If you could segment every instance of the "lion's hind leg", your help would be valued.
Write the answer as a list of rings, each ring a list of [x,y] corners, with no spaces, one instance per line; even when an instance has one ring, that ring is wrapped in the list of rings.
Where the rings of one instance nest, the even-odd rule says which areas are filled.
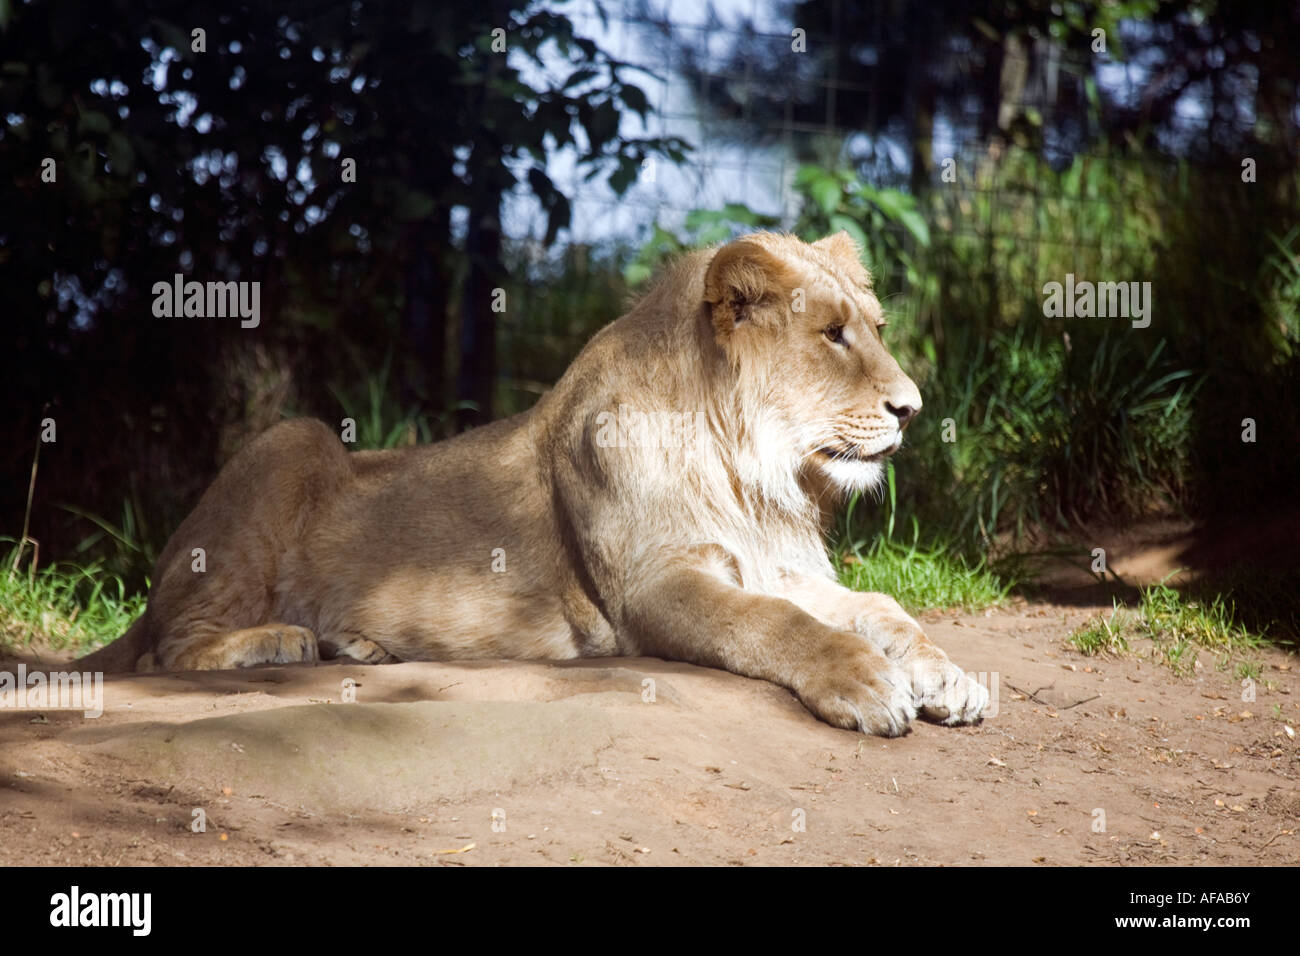
[[[314,662],[320,658],[315,634],[307,628],[282,623],[265,625],[197,637],[160,651],[156,658],[156,665],[162,670],[176,671],[201,670],[224,670],[267,664]]]

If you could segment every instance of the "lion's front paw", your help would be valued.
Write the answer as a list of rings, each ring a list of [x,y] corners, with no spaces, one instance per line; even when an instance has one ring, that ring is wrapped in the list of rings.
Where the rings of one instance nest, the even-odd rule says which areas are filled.
[[[815,676],[802,682],[797,692],[805,705],[821,719],[835,726],[880,736],[895,737],[905,733],[917,712],[907,674],[874,650],[863,649],[834,664]]]
[[[908,665],[916,704],[925,718],[948,725],[967,724],[979,722],[989,701],[989,690],[963,672],[936,648],[936,653],[913,659]]]

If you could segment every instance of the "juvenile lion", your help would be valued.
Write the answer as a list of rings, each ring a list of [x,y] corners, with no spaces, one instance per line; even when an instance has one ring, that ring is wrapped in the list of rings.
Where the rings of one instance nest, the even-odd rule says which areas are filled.
[[[760,233],[682,258],[626,316],[596,334],[552,391],[530,411],[431,446],[396,451],[348,453],[330,428],[313,420],[287,420],[264,433],[232,458],[170,540],[158,563],[146,612],[121,639],[85,661],[93,667],[179,670],[229,668],[343,655],[365,661],[649,655],[715,667],[787,686],[815,715],[834,725],[882,735],[902,734],[918,711],[949,724],[978,721],[988,698],[889,596],[849,591],[836,583],[822,537],[829,509],[848,492],[873,487],[921,404],[920,394],[880,341],[881,309],[853,242],[843,232],[809,245],[790,236]],[[195,548],[205,549],[206,571],[191,568]]]

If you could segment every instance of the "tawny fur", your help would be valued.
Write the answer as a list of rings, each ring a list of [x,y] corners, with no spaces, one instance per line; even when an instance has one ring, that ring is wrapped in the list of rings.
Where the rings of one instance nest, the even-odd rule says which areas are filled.
[[[201,669],[308,660],[341,654],[367,661],[650,655],[719,667],[786,685],[818,716],[836,725],[881,734],[901,734],[917,711],[950,723],[977,721],[988,695],[949,661],[890,597],[850,592],[836,584],[824,545],[824,523],[843,494],[874,486],[922,398],[880,341],[881,310],[852,240],[842,233],[809,245],[789,236],[761,233],[682,258],[626,315],[596,334],[555,387],[530,411],[435,445],[399,451],[348,453],[327,425],[296,419],[273,427],[234,456],[170,540],[158,563],[146,613],[122,639],[85,661],[104,668]],[[611,427],[622,410],[695,427],[646,442]],[[204,551],[206,570],[194,571],[196,548]]]

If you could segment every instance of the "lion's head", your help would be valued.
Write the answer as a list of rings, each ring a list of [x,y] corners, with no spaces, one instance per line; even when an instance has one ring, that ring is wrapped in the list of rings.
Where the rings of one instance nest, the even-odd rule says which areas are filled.
[[[810,244],[791,236],[760,232],[734,241],[715,252],[705,275],[705,295],[715,336],[742,388],[780,419],[780,431],[804,466],[819,470],[832,484],[845,492],[875,486],[883,475],[883,460],[900,448],[904,429],[923,406],[919,391],[882,342],[883,313],[853,240],[843,231]]]

